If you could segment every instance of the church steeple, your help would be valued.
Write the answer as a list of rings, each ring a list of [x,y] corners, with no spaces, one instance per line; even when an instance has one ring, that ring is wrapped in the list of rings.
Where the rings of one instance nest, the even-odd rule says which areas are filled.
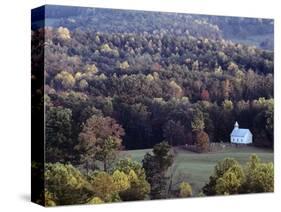
[[[236,120],[234,127],[234,129],[239,129],[239,125],[237,121]]]

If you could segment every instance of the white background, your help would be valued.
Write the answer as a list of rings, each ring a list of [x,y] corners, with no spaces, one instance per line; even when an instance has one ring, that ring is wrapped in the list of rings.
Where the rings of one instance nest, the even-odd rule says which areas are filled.
[[[7,0],[1,0],[0,5],[0,111],[0,211],[41,211],[43,207],[30,203],[30,92],[30,9],[45,4],[81,5],[85,6],[164,11],[224,15],[271,18],[275,18],[275,139],[275,173],[276,185],[274,194],[247,195],[227,197],[197,198],[181,200],[155,201],[111,204],[92,206],[73,206],[52,208],[48,210],[73,211],[81,210],[94,211],[137,211],[204,211],[225,211],[229,212],[236,211],[280,211],[281,207],[280,182],[280,125],[280,90],[280,46],[281,30],[280,6],[277,0],[137,0],[45,0]]]

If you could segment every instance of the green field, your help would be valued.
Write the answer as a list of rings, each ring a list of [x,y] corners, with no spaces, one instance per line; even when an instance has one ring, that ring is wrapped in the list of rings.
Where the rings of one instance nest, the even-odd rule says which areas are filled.
[[[238,147],[240,148],[230,147],[223,152],[209,153],[204,153],[200,154],[192,152],[179,148],[174,148],[175,160],[173,165],[170,169],[168,174],[173,173],[173,186],[176,187],[180,182],[185,181],[189,182],[193,189],[194,195],[197,195],[200,191],[200,190],[208,180],[209,176],[212,175],[214,167],[218,161],[222,160],[227,157],[235,158],[237,160],[242,164],[245,164],[249,158],[251,154],[256,154],[260,157],[263,162],[273,162],[273,154],[272,150],[265,149],[247,146],[243,147]],[[121,157],[129,157],[140,162],[141,162],[146,152],[150,152],[152,149],[146,149],[140,150],[121,151]]]

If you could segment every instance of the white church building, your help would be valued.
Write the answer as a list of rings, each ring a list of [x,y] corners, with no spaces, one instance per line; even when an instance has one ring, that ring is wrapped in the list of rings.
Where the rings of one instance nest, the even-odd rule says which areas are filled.
[[[238,144],[248,144],[252,143],[253,136],[249,129],[247,129],[239,128],[239,125],[237,121],[236,120],[234,127],[234,128],[230,136],[230,139],[231,143]]]

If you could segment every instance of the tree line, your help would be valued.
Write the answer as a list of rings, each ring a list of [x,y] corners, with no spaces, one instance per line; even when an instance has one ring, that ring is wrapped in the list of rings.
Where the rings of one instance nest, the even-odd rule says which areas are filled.
[[[228,142],[230,133],[236,120],[245,128],[249,128],[254,134],[254,145],[273,147],[273,53],[244,45],[236,44],[222,40],[211,40],[189,36],[172,38],[168,33],[164,35],[137,34],[99,33],[88,31],[71,31],[66,28],[61,27],[56,29],[49,28],[45,29],[46,36],[45,85],[47,108],[51,108],[49,112],[53,110],[66,110],[70,119],[67,119],[70,134],[66,133],[70,140],[77,143],[78,137],[84,123],[93,115],[108,116],[114,119],[124,128],[125,134],[123,139],[122,146],[127,149],[150,148],[165,139],[172,145],[194,144],[192,121],[199,118],[204,124],[202,130],[208,134],[211,142]],[[33,42],[34,48],[39,45],[38,40],[43,32],[35,31]],[[35,63],[34,70],[39,65]]]

